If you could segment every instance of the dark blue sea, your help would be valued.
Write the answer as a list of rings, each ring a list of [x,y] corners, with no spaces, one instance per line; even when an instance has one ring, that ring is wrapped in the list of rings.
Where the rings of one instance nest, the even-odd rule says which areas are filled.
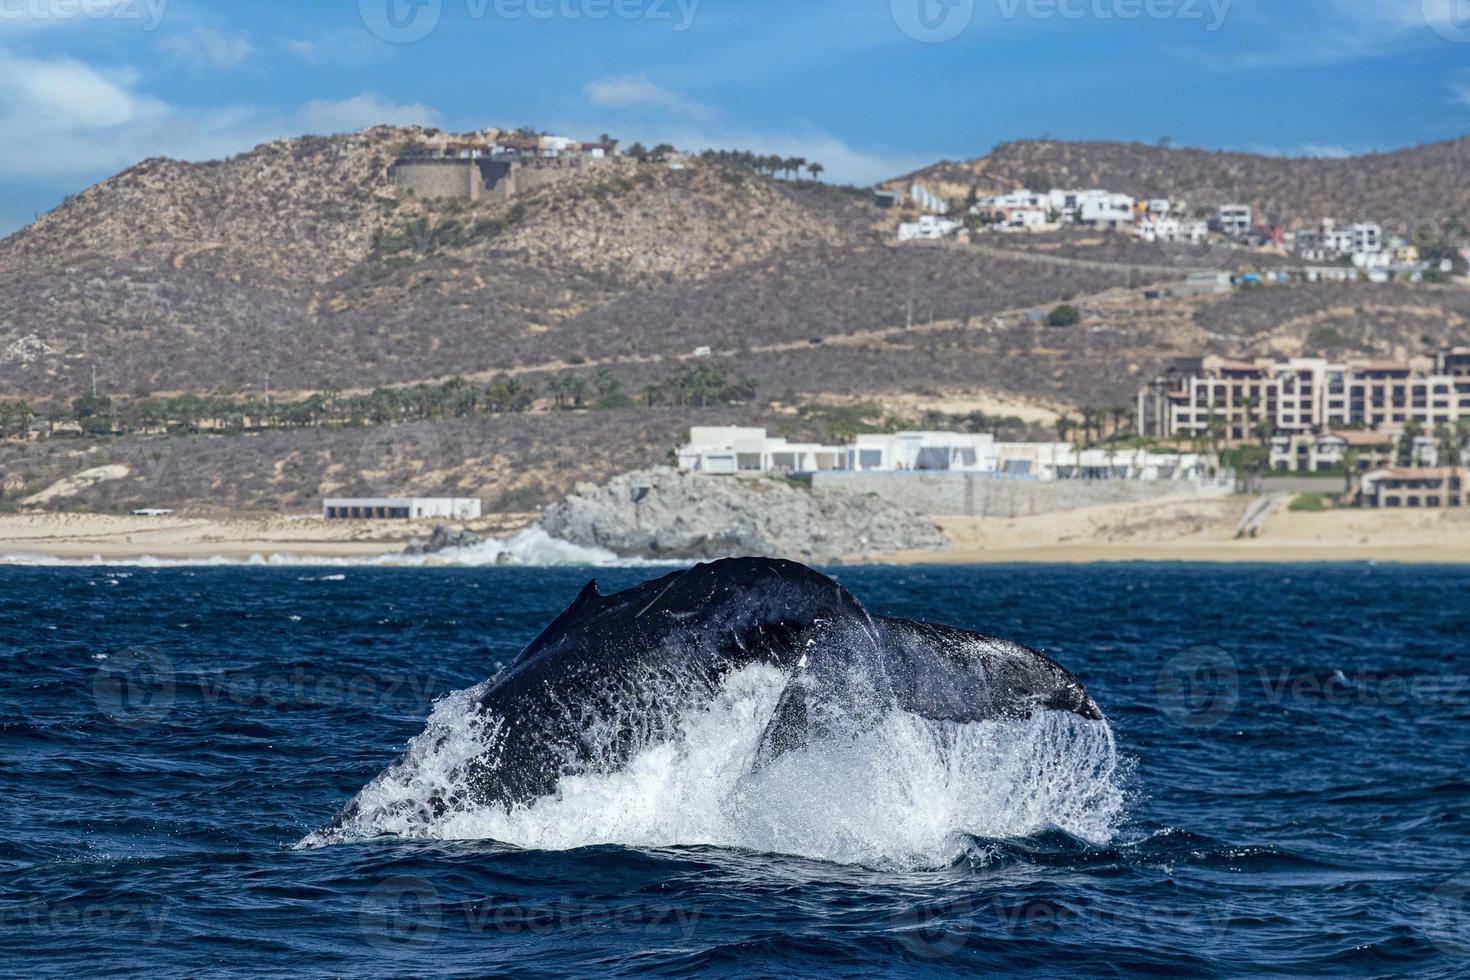
[[[595,573],[606,592],[660,573],[651,569],[3,568],[0,582],[0,975],[22,977],[742,975],[1305,976],[1470,977],[1470,570],[1423,567],[1129,567],[847,568],[833,573],[873,611],[975,628],[1036,646],[1080,676],[1108,717],[1116,759],[1073,766],[1044,741],[1001,740],[978,772],[931,771],[896,738],[861,759],[840,755],[805,782],[733,798],[718,751],[742,723],[738,697],[700,745],[646,758],[617,781],[590,782],[542,809],[462,828],[476,840],[406,834],[318,847],[297,847],[421,733],[437,698],[485,680],[547,624]]]

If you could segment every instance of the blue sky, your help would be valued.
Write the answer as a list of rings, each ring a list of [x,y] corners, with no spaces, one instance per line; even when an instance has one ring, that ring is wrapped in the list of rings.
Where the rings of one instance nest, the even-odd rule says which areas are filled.
[[[866,183],[944,158],[978,157],[998,142],[1018,138],[1121,139],[1302,155],[1341,155],[1451,138],[1470,131],[1470,0],[316,0],[0,0],[0,234],[11,232],[71,194],[149,155],[210,160],[282,136],[353,129],[379,122],[435,124],[452,131],[523,124],[583,138],[602,133],[696,149],[713,145],[798,155],[824,162],[830,179]]]

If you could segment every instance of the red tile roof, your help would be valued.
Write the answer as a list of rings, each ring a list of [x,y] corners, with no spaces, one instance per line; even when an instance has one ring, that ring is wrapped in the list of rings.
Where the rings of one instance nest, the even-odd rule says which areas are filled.
[[[1343,430],[1326,433],[1327,436],[1338,438],[1350,446],[1359,446],[1363,447],[1391,445],[1395,439],[1391,433],[1372,431]]]

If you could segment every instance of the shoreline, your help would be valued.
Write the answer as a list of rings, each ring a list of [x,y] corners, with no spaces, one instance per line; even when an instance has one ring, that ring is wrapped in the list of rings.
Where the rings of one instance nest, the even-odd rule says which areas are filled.
[[[849,555],[845,564],[915,566],[1159,563],[1234,564],[1339,564],[1358,563],[1470,565],[1470,514],[1453,511],[1364,511],[1292,512],[1282,506],[1268,519],[1257,538],[1236,539],[1233,532],[1247,504],[1246,498],[1199,498],[1134,503],[1015,518],[934,518],[951,544],[945,550]],[[193,562],[276,563],[286,564],[394,562],[413,538],[426,539],[435,522],[367,521],[326,521],[318,517],[275,514],[191,514],[151,517],[57,512],[0,514],[0,564]],[[465,525],[485,537],[503,540],[534,526],[535,515],[511,515]],[[404,564],[439,564],[432,555],[418,560],[405,555]]]

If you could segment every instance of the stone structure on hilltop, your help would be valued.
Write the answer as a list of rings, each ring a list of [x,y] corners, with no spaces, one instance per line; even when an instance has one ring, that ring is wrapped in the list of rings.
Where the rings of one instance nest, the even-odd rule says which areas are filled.
[[[634,165],[632,161],[617,156],[615,143],[579,143],[564,137],[505,135],[490,131],[474,139],[435,139],[416,145],[398,157],[390,171],[395,186],[423,198],[502,202],[544,186],[566,182],[590,172]]]

